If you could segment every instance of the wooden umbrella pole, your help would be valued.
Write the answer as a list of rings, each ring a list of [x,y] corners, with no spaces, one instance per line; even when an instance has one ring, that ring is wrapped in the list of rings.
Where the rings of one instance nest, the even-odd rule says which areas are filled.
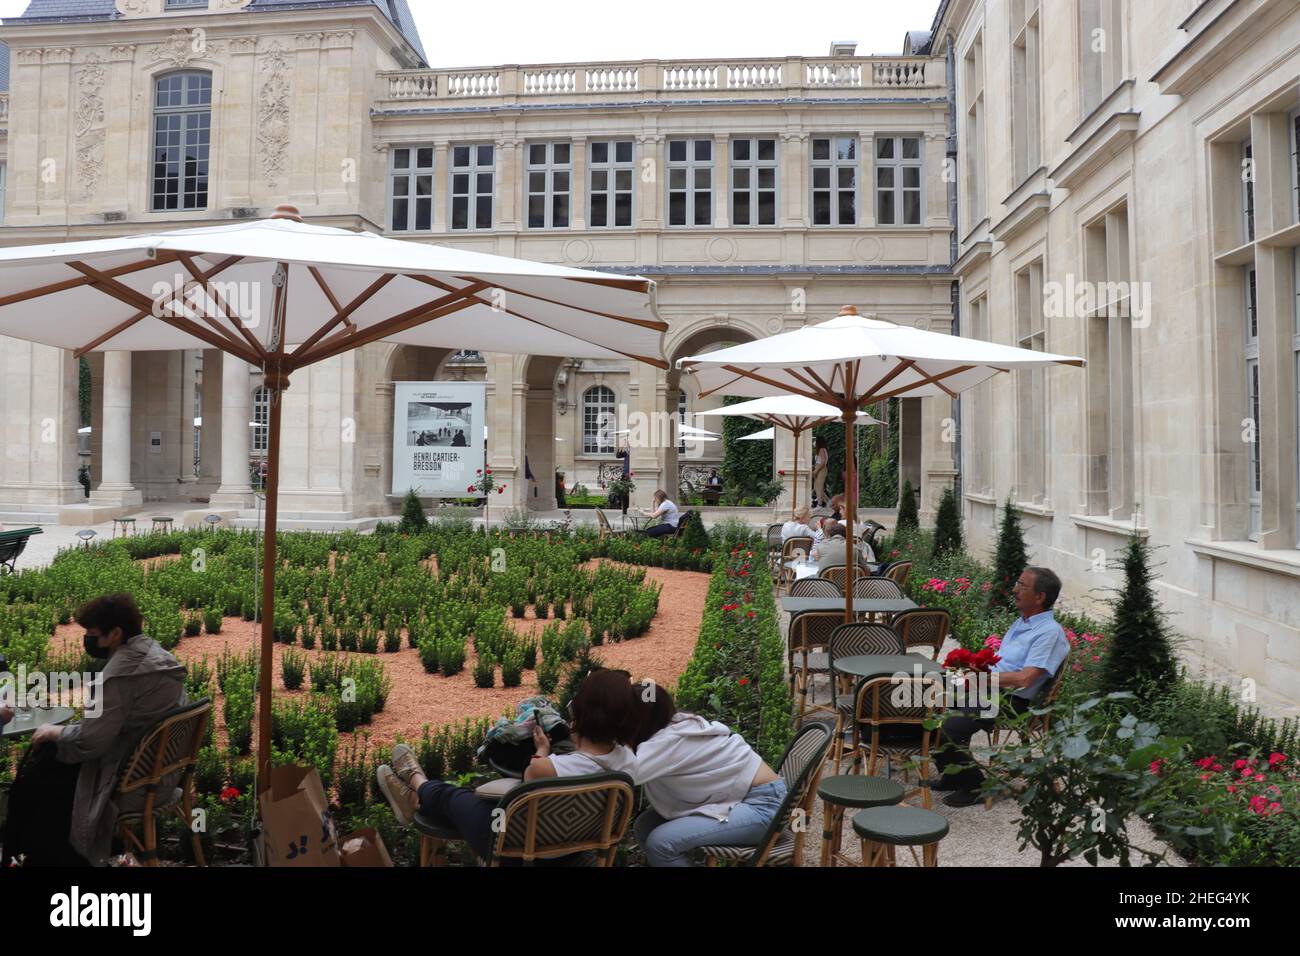
[[[276,544],[281,423],[281,385],[272,383],[272,376],[268,372],[267,379],[269,394],[268,464],[265,488],[265,518],[263,539],[262,621],[261,619],[258,718],[258,793],[264,792],[269,786],[272,709],[273,628],[274,624],[276,570],[278,561]]]
[[[797,503],[798,481],[798,447],[801,436],[801,429],[793,429],[794,443],[794,451],[792,503],[792,520],[798,509]]]
[[[855,461],[855,431],[857,412],[854,396],[855,386],[852,362],[845,364],[845,379],[846,392],[843,408],[843,418],[845,430],[845,455],[846,459],[845,482],[845,519],[846,523],[845,572],[845,623],[853,621],[853,594],[857,555],[854,536],[857,497]]]

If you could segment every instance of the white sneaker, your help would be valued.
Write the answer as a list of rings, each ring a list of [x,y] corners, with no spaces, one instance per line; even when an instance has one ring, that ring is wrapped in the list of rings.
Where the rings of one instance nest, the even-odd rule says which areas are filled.
[[[410,827],[413,822],[414,813],[410,798],[414,794],[414,790],[401,779],[388,764],[378,766],[377,779],[379,787],[388,801],[397,819],[403,826]]]

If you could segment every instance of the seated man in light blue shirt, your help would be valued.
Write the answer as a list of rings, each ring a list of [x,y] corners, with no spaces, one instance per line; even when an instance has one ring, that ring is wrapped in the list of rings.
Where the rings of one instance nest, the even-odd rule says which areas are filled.
[[[1061,590],[1060,578],[1048,568],[1027,567],[1013,587],[1013,597],[1020,616],[1004,635],[998,653],[1001,659],[991,669],[997,673],[998,689],[1012,692],[1003,703],[1014,715],[1026,711],[1064,665],[1070,647],[1062,626],[1056,622],[1052,608]],[[978,731],[991,731],[995,719],[981,716],[977,708],[948,716],[941,727],[941,748],[934,758],[940,777],[930,783],[935,790],[953,790],[944,800],[945,805],[956,807],[968,806],[979,801],[976,794],[984,775],[973,762],[969,750],[971,738]],[[945,774],[944,769],[950,766],[962,767],[959,772]]]

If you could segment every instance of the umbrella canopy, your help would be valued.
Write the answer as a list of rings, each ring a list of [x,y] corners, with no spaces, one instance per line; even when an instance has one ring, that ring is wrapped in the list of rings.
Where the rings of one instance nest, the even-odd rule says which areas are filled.
[[[792,514],[798,510],[797,500],[799,484],[798,443],[803,432],[817,426],[840,420],[843,416],[838,407],[803,396],[786,394],[774,396],[698,412],[699,415],[741,416],[754,418],[791,431],[795,440],[792,486]],[[856,425],[885,424],[863,411],[857,411]],[[774,428],[757,434],[775,435]]]
[[[741,437],[737,440],[746,441],[775,440],[775,427],[770,427]]]
[[[632,358],[663,366],[660,338],[666,326],[656,315],[651,281],[399,240],[282,218],[111,239],[0,249],[0,334],[77,351],[146,351],[217,347],[260,367],[278,344],[295,347],[284,356],[291,370],[377,340],[413,345],[591,358]],[[280,282],[284,282],[283,315],[274,314]]]
[[[845,306],[837,318],[783,334],[679,360],[678,366],[697,375],[701,397],[716,393],[754,397],[797,395],[837,407],[845,426],[846,489],[857,489],[853,427],[857,414],[865,405],[895,397],[951,397],[1004,371],[1065,365],[1083,367],[1084,360],[925,331],[858,314],[853,306]],[[846,560],[845,620],[852,620],[854,560]],[[858,494],[847,494],[845,512],[848,540],[851,546]]]
[[[712,439],[716,439],[721,437],[719,433],[713,432],[693,426],[682,424],[677,425],[679,435],[685,438]]]
[[[269,394],[258,735],[259,790],[266,788],[269,778],[281,399],[293,371],[375,341],[423,346],[595,358],[630,358],[664,367],[661,336],[668,326],[656,314],[652,281],[494,256],[303,223],[294,207],[280,206],[271,220],[110,239],[0,249],[0,335],[72,350],[79,356],[89,351],[151,351],[216,347],[263,370]]]
[[[952,397],[1002,371],[1057,365],[1083,366],[1084,360],[916,329],[849,311],[829,321],[679,361],[679,367],[695,372],[702,397],[716,393],[754,397],[797,395],[835,406],[842,412],[847,401],[854,409],[892,397]]]

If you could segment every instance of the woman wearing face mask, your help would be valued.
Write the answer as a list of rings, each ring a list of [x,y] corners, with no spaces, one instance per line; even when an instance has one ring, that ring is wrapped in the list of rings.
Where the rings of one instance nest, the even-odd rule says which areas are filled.
[[[123,759],[130,753],[139,734],[186,700],[184,665],[152,639],[141,634],[143,618],[129,593],[93,599],[78,610],[75,620],[85,631],[83,643],[88,655],[108,662],[87,693],[84,716],[78,724],[40,726],[33,734],[30,749],[13,784],[4,837],[4,863],[23,854],[25,866],[103,865],[109,855],[117,814],[144,804],[144,790],[127,796],[120,807],[110,802]],[[169,795],[176,784],[164,780],[161,792]]]

